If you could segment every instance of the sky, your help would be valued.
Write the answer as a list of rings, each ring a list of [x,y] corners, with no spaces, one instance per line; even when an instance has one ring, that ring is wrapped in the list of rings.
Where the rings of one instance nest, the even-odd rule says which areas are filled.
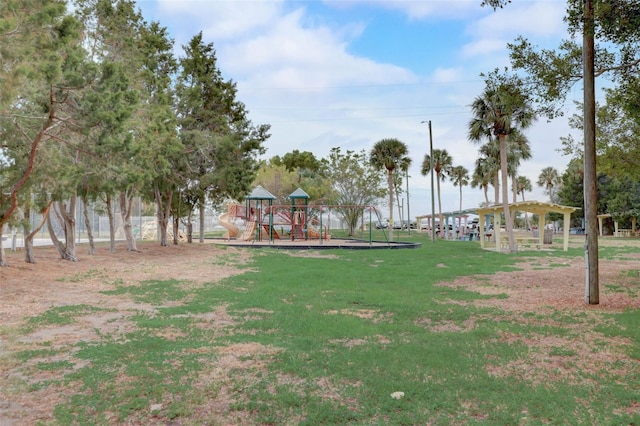
[[[200,31],[205,41],[213,44],[223,78],[237,82],[237,100],[244,103],[254,124],[271,124],[271,137],[266,143],[265,159],[297,150],[311,152],[318,158],[327,157],[332,147],[369,153],[378,140],[395,137],[407,145],[412,164],[409,170],[409,196],[402,194],[403,217],[409,210],[412,217],[431,213],[430,177],[421,175],[421,164],[430,147],[429,121],[434,149],[446,149],[453,158],[453,164],[465,166],[472,174],[480,145],[468,141],[468,124],[472,116],[469,104],[484,91],[484,81],[480,74],[510,65],[507,44],[520,35],[542,48],[554,49],[568,37],[563,19],[566,5],[565,0],[515,0],[505,8],[496,10],[480,6],[480,0],[137,0],[146,21],[156,21],[167,28],[175,43],[177,56],[182,56],[182,46]],[[527,200],[548,201],[547,197],[536,183],[543,167],[554,166],[561,174],[570,159],[558,153],[560,137],[571,134],[580,141],[581,135],[567,126],[568,118],[573,112],[573,99],[582,100],[582,85],[577,85],[570,94],[565,117],[550,122],[541,117],[525,133],[532,147],[532,158],[520,165],[520,173],[532,180],[533,191],[524,195]],[[442,211],[457,211],[460,206],[459,188],[447,181],[441,184]],[[462,209],[476,208],[485,200],[482,190],[464,186]],[[493,201],[493,190],[490,186],[489,197]]]

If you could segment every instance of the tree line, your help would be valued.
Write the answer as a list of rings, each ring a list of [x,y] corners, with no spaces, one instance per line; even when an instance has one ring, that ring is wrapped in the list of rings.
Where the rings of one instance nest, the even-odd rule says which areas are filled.
[[[63,259],[76,260],[75,235],[75,211],[78,200],[104,203],[111,227],[111,250],[114,250],[114,204],[119,206],[128,250],[137,250],[131,220],[134,194],[155,202],[161,245],[168,245],[168,223],[204,210],[206,202],[219,203],[226,198],[243,196],[250,189],[257,171],[259,155],[265,152],[264,144],[269,137],[269,125],[252,124],[245,105],[237,99],[236,83],[224,78],[218,67],[214,45],[204,42],[201,33],[194,35],[182,49],[183,55],[176,59],[173,41],[159,22],[146,22],[132,0],[74,0],[71,13],[63,0],[7,0],[0,4],[0,168],[0,228],[11,221],[25,228],[25,258],[33,263],[32,237],[45,223],[51,228],[49,217],[55,216],[62,225],[64,236],[60,240],[50,228],[53,242]],[[28,219],[32,210],[43,214],[44,222],[31,230]],[[90,250],[94,250],[90,221],[86,218]],[[0,265],[7,265],[0,245]]]

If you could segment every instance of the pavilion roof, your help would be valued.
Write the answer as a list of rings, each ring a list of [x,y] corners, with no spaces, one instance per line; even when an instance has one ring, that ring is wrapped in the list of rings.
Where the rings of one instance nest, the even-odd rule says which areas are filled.
[[[522,202],[509,203],[509,207],[510,211],[524,211],[541,215],[543,215],[549,212],[566,213],[572,213],[578,209],[576,207],[566,206],[552,203],[535,201],[524,201]],[[484,215],[498,213],[502,212],[503,208],[501,204],[475,209],[476,213]]]

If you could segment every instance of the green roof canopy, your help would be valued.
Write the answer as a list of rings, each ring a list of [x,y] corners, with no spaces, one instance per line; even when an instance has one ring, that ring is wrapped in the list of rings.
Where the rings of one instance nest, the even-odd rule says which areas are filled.
[[[289,198],[294,199],[309,199],[310,197],[305,191],[300,188],[297,188],[294,192],[289,195]]]
[[[277,198],[267,190],[261,186],[260,185],[255,188],[252,191],[246,198],[248,200],[274,200]]]

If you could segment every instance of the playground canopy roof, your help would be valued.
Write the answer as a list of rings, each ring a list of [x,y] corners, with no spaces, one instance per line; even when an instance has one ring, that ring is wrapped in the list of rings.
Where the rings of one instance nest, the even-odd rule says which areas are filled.
[[[310,197],[303,189],[299,188],[297,188],[294,192],[289,195],[289,198],[294,199],[309,199]]]
[[[246,198],[248,200],[275,200],[277,197],[272,194],[267,190],[261,186],[260,185],[255,188],[252,191]]]

